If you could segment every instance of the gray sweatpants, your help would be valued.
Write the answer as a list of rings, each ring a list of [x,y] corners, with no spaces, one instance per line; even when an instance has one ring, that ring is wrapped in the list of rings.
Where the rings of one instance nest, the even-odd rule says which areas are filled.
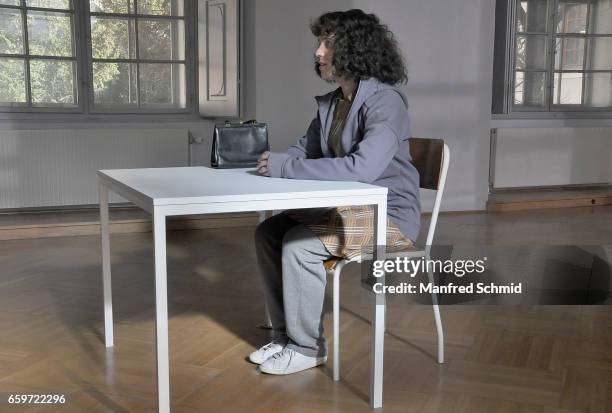
[[[323,331],[323,309],[326,280],[326,271],[322,262],[331,257],[324,245],[314,233],[305,226],[283,214],[278,214],[260,223],[255,232],[255,242],[259,274],[262,280],[264,294],[273,328],[277,339],[288,339],[287,346],[304,355],[314,357],[321,357],[327,355],[327,349]]]

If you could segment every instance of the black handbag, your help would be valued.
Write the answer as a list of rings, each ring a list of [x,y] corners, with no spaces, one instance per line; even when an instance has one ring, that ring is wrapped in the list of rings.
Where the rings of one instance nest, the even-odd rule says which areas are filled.
[[[219,124],[215,125],[212,145],[211,160],[211,166],[214,168],[241,168],[256,167],[259,156],[264,152],[269,150],[269,146],[267,130],[267,124],[263,123],[259,123],[255,120],[249,120],[249,121],[237,123],[231,123],[227,121],[223,124]]]

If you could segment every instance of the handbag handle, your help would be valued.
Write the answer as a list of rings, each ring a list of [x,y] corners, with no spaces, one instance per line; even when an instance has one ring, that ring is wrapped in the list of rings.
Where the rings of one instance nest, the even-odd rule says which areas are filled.
[[[253,125],[257,123],[257,120],[255,119],[249,119],[251,120],[243,121],[239,122],[239,124],[244,125]],[[225,120],[224,125],[227,126],[231,126],[232,124],[230,120]]]

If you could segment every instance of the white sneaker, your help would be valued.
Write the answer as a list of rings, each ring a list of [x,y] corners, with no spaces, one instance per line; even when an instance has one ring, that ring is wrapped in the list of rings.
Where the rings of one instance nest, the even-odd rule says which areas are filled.
[[[254,363],[259,365],[275,354],[283,350],[286,344],[275,340],[263,346],[259,349],[253,352],[249,356],[249,360]]]
[[[327,361],[327,357],[311,357],[303,355],[292,349],[284,348],[283,350],[275,354],[260,365],[260,371],[268,374],[283,375],[295,373],[304,370],[323,364]]]

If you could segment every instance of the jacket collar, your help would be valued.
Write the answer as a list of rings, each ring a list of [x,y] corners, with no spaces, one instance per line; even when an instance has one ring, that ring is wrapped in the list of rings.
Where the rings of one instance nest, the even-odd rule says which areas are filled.
[[[382,83],[373,77],[368,79],[363,79],[359,81],[354,99],[352,103],[352,108],[359,108],[367,98],[381,88]],[[315,97],[320,111],[329,111],[334,101],[334,98],[342,93],[340,86],[338,88],[326,94]]]
[[[321,142],[321,146],[324,156],[328,157],[332,156],[328,144],[328,139],[332,121],[335,98],[342,94],[341,87],[338,88],[324,95],[314,97],[319,107],[319,116],[321,123],[321,131],[322,137]],[[360,80],[349,112],[347,116],[346,125],[349,125],[357,114],[360,108],[367,99],[379,90],[385,86],[385,85],[375,78],[369,78]],[[344,133],[343,136],[343,142],[349,139]],[[350,146],[350,141],[345,143]],[[345,127],[345,132],[348,132]]]

